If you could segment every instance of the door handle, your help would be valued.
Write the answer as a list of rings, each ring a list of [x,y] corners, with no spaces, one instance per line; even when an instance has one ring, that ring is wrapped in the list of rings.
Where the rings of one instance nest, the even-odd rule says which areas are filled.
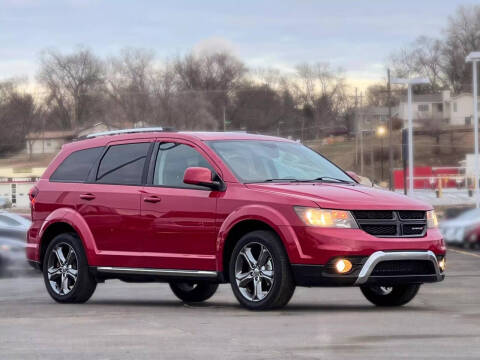
[[[161,198],[157,196],[153,195],[149,196],[144,197],[144,202],[155,203],[160,202],[161,200]]]
[[[95,195],[90,193],[84,193],[86,194],[81,194],[80,197],[81,199],[90,201],[91,200],[95,199]]]

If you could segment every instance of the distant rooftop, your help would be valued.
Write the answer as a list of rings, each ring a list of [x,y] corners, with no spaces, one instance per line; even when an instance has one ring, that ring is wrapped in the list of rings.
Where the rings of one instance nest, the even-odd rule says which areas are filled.
[[[442,103],[443,100],[441,92],[437,94],[419,94],[413,95],[413,102],[421,102],[438,103]],[[401,102],[406,103],[407,101],[407,96],[405,96],[401,98]]]

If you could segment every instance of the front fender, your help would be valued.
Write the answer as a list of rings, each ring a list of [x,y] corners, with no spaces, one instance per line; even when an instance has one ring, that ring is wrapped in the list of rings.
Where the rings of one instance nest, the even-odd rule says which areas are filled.
[[[223,253],[227,237],[234,226],[243,221],[250,220],[260,221],[271,227],[279,236],[285,248],[291,263],[299,262],[299,259],[310,259],[310,256],[303,253],[300,243],[293,229],[287,219],[277,210],[264,205],[248,205],[237,209],[228,215],[223,222],[219,230],[216,243],[216,249],[217,267],[218,271],[223,271]]]
[[[45,220],[39,232],[39,239],[42,239],[47,229],[55,223],[61,222],[70,225],[77,233],[84,247],[87,258],[89,264],[94,264],[98,251],[97,247],[96,247],[93,235],[85,219],[76,211],[70,208],[59,208],[52,212]]]

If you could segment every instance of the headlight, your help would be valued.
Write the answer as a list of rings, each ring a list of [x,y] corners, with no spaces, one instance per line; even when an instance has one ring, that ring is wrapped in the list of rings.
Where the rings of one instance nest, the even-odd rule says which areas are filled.
[[[353,217],[349,211],[335,210],[331,210],[315,208],[301,207],[294,207],[297,214],[300,218],[306,225],[311,226],[327,228],[358,228],[358,227]]]
[[[431,211],[427,211],[427,226],[429,229],[438,228],[438,220],[436,214],[434,210],[429,210]]]

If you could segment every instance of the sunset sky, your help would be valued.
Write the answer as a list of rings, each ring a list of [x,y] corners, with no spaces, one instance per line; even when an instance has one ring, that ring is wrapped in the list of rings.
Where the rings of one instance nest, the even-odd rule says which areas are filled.
[[[79,45],[87,46],[100,56],[108,56],[127,46],[150,48],[161,58],[184,54],[191,49],[199,50],[220,48],[229,50],[239,57],[250,67],[273,67],[289,72],[299,62],[328,62],[335,68],[345,69],[349,83],[359,86],[384,79],[384,62],[391,52],[410,43],[419,35],[438,36],[446,24],[448,16],[454,12],[457,6],[468,2],[457,0],[390,1],[386,0],[248,1],[122,1],[65,0],[61,1],[31,0],[0,0],[0,79],[27,75],[33,82],[41,50],[50,47],[67,53]]]

